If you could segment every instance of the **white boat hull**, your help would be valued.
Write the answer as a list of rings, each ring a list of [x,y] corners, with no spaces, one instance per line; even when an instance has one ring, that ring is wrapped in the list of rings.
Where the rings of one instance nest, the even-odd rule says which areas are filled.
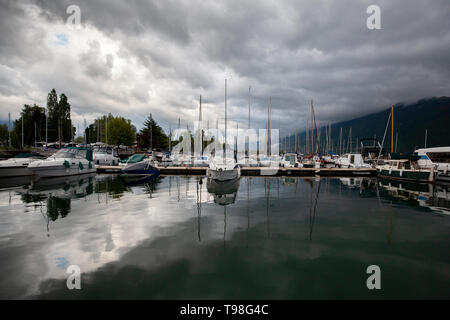
[[[241,174],[241,171],[239,167],[229,170],[216,170],[209,168],[207,171],[207,177],[218,181],[226,181],[240,178]]]
[[[32,176],[33,174],[34,173],[25,166],[16,166],[14,167],[0,167],[0,177],[11,177],[28,176]]]
[[[61,165],[60,166],[56,166],[36,167],[31,169],[34,174],[39,177],[57,177],[64,176],[77,175],[96,172],[96,169],[94,168],[89,169],[89,168],[80,169],[78,166],[72,166],[69,168],[64,167],[66,166]]]

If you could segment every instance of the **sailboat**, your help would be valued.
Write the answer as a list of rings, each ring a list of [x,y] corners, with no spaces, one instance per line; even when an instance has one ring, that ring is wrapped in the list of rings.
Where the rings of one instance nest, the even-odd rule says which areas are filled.
[[[214,180],[221,181],[226,181],[240,178],[241,172],[240,168],[236,162],[234,158],[229,156],[226,151],[227,147],[227,81],[225,78],[225,142],[223,154],[221,157],[218,153],[216,149],[215,157],[211,159],[209,167],[207,170],[207,177]]]

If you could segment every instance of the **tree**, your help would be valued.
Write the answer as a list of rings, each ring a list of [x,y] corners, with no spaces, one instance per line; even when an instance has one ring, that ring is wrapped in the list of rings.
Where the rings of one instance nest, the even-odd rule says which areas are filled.
[[[123,145],[129,146],[135,144],[136,133],[136,129],[131,123],[131,121],[126,119],[122,117],[112,117],[108,119],[108,141],[110,144],[114,144],[118,146]]]
[[[1,126],[0,124],[0,145],[8,145],[9,134],[8,127],[6,124],[2,124]]]
[[[62,141],[71,141],[75,135],[76,129],[72,126],[71,115],[71,111],[70,104],[66,95],[63,92],[60,96],[59,103],[56,90],[52,89],[47,98],[48,120],[48,136],[50,141],[59,141],[60,137]]]
[[[25,146],[33,146],[35,141],[41,141],[45,140],[45,109],[35,105],[32,106],[28,105],[24,105],[21,113],[21,117],[15,120],[13,129],[11,135],[12,144],[16,147],[20,147],[22,142],[22,115],[23,117],[23,130],[24,136],[23,138]]]
[[[144,123],[144,127],[139,133],[137,137],[138,146],[148,148],[150,147],[150,140],[152,149],[160,150],[163,149],[168,148],[169,143],[168,136],[164,133],[163,129],[159,126],[153,118],[151,113]]]

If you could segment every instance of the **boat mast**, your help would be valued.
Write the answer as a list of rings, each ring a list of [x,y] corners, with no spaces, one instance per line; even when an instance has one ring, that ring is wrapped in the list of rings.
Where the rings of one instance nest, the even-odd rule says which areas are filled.
[[[224,153],[224,157],[226,156],[226,152],[227,138],[227,79],[225,79],[225,138]]]
[[[427,130],[426,128],[425,135],[425,148],[427,148]]]
[[[8,142],[9,142],[8,144],[11,149],[11,126],[10,121],[11,123],[10,111],[8,114],[9,121],[8,119]]]
[[[317,127],[315,118],[315,114],[313,104],[313,100],[311,100],[312,115],[314,120],[314,124],[316,139],[316,146],[317,144],[316,152],[317,152],[319,156],[320,154],[320,145],[318,139]]]
[[[271,152],[271,117],[270,119],[271,111],[271,96],[269,99],[268,116],[268,124],[267,137],[268,135],[267,144],[267,156],[270,156]]]
[[[393,141],[394,137],[394,106],[392,106],[391,113],[392,117],[391,115],[391,153],[395,152],[394,151],[394,145]]]
[[[22,112],[22,122],[21,120],[22,124],[22,150],[24,147],[24,117]]]
[[[150,151],[152,151],[152,132],[153,122],[152,115],[150,112]]]
[[[251,91],[251,86],[249,86],[248,104],[248,129],[250,129],[250,107]]]

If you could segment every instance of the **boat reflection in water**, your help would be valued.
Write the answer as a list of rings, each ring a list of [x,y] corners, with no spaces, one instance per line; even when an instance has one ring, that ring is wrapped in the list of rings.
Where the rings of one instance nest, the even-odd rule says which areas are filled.
[[[219,181],[214,179],[208,178],[207,181],[207,191],[212,194],[214,199],[214,203],[224,206],[235,203],[236,198],[240,183],[240,179],[235,179],[224,181]]]
[[[31,182],[29,194],[36,194],[54,196],[71,199],[84,197],[89,194],[93,193],[93,183],[96,172],[82,175],[43,178]]]
[[[17,192],[21,195],[22,202],[29,204],[34,204],[35,207],[39,207],[42,215],[46,223],[47,236],[50,237],[50,223],[66,217],[71,211],[71,200],[86,197],[94,192],[94,181],[96,173],[61,177],[39,179],[31,182],[29,189]]]
[[[0,180],[0,190],[8,189],[19,188],[25,189],[31,182],[33,178],[32,176],[21,176],[17,177],[1,177]]]
[[[207,178],[207,191],[212,195],[214,199],[214,203],[223,206],[224,220],[224,228],[223,235],[224,247],[225,245],[226,238],[227,216],[227,206],[235,203],[240,183],[240,178],[225,181],[221,181],[211,178]]]
[[[428,184],[409,182],[391,180],[380,178],[340,178],[341,185],[349,189],[359,189],[360,196],[367,197],[377,196],[379,198],[386,198],[390,200],[404,201],[410,204],[422,207],[426,207],[435,212],[446,214],[450,214],[450,186],[442,184]]]
[[[415,202],[418,206],[427,207],[433,211],[445,214],[450,214],[450,186],[437,184],[424,184],[394,181],[382,179],[378,179],[378,186],[382,188],[387,192],[388,196],[395,198],[402,201]]]

